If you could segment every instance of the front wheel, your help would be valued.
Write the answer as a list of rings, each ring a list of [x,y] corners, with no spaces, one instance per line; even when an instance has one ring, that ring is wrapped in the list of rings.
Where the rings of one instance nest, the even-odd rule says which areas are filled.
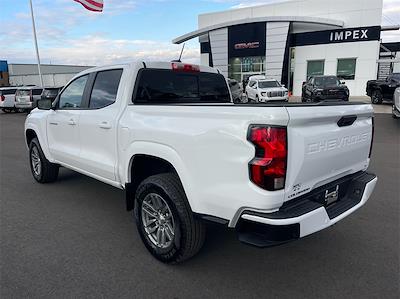
[[[46,183],[53,182],[57,180],[59,169],[59,165],[49,162],[46,158],[40,146],[39,142],[37,138],[33,138],[30,143],[29,150],[29,154],[31,170],[33,176],[36,181],[40,183]]]
[[[371,102],[374,104],[381,104],[383,100],[383,98],[382,94],[380,90],[374,90],[372,93],[371,98]]]
[[[141,238],[149,252],[156,258],[165,263],[177,263],[188,259],[196,254],[201,248],[204,242],[205,236],[205,227],[201,220],[195,218],[191,210],[182,186],[178,177],[172,173],[166,173],[152,176],[144,180],[139,186],[136,192],[134,214],[137,228]]]

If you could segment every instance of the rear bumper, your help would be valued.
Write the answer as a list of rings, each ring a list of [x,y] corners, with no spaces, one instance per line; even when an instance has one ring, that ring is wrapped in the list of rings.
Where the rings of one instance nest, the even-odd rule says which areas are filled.
[[[32,109],[32,102],[16,102],[15,105],[16,108],[25,109]]]
[[[362,172],[338,180],[318,188],[310,193],[295,199],[286,203],[276,212],[267,214],[259,212],[249,211],[243,211],[236,227],[240,241],[261,247],[275,245],[300,238],[321,230],[330,226],[341,220],[358,209],[366,203],[375,187],[378,178],[373,174]],[[335,202],[327,206],[323,203],[326,190],[331,188],[339,184],[339,199]]]
[[[14,108],[15,106],[14,107],[14,102],[8,101],[2,101],[4,102],[0,102],[0,108]]]

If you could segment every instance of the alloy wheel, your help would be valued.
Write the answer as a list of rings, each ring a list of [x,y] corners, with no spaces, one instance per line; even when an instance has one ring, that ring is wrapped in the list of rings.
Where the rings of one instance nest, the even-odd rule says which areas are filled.
[[[42,168],[41,161],[39,153],[37,146],[33,146],[31,152],[31,159],[32,169],[34,173],[36,176],[40,176]]]
[[[153,193],[149,193],[144,199],[141,206],[141,215],[142,223],[144,230],[147,235],[148,239],[156,246],[160,248],[167,248],[173,243],[175,235],[175,223],[173,215],[170,208],[165,200],[159,194]]]

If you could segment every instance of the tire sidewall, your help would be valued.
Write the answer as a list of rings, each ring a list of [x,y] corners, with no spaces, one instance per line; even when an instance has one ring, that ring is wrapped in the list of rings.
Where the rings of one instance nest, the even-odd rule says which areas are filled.
[[[137,228],[141,238],[146,247],[151,253],[155,257],[159,260],[163,262],[169,262],[174,261],[176,256],[179,255],[182,244],[183,238],[181,237],[185,234],[182,234],[183,229],[182,227],[179,213],[173,201],[170,197],[161,186],[153,183],[148,183],[139,187],[136,193],[135,202],[134,215],[136,223]],[[175,236],[174,241],[168,248],[160,248],[153,244],[147,235],[143,227],[142,214],[141,212],[143,201],[149,193],[155,193],[161,196],[165,201],[168,205],[172,213],[174,220],[174,232]]]
[[[36,181],[41,182],[43,181],[43,170],[44,166],[43,162],[44,156],[42,152],[41,148],[36,138],[34,138],[31,142],[29,148],[29,160],[30,164],[31,172],[33,176]],[[39,155],[40,156],[41,170],[39,175],[35,174],[32,164],[32,156],[31,158],[32,151],[34,147],[36,147]]]

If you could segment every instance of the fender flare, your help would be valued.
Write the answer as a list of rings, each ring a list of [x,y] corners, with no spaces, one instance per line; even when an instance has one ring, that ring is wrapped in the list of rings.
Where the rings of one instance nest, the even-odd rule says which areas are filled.
[[[151,156],[162,159],[172,165],[176,172],[182,184],[185,193],[193,212],[195,204],[193,200],[193,196],[191,196],[189,187],[191,184],[189,173],[177,151],[171,147],[167,145],[159,143],[144,141],[135,141],[128,146],[122,154],[124,158],[119,170],[121,181],[127,184],[131,183],[131,172],[132,164],[133,160],[136,155],[144,155]]]
[[[52,159],[48,146],[46,141],[47,141],[45,137],[40,133],[41,131],[36,124],[32,123],[28,123],[25,128],[24,133],[24,137],[28,150],[29,148],[29,144],[27,144],[26,136],[26,132],[29,130],[33,130],[36,135],[38,139],[42,150],[47,160],[51,161],[49,162],[54,162],[54,159]]]

